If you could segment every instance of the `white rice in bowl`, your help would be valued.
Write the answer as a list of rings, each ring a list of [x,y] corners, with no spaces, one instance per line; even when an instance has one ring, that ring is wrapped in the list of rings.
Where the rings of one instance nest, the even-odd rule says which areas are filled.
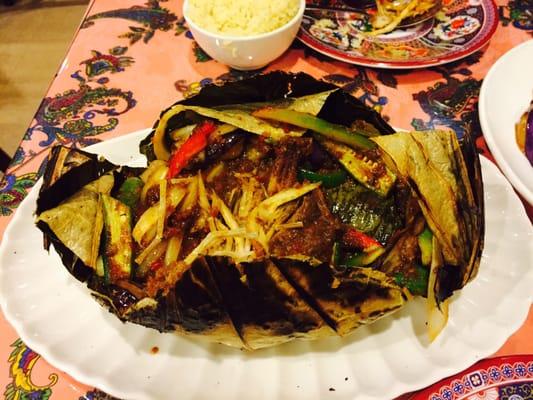
[[[230,0],[226,1],[216,0],[189,0],[187,13],[190,19],[201,28],[214,33],[231,36],[250,36],[270,32],[288,23],[298,12],[300,0]]]

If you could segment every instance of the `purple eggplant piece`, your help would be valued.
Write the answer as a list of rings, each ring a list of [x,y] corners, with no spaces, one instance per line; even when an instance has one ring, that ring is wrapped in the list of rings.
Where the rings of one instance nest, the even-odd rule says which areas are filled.
[[[533,167],[533,103],[529,111],[526,124],[525,147],[525,153],[527,158]]]

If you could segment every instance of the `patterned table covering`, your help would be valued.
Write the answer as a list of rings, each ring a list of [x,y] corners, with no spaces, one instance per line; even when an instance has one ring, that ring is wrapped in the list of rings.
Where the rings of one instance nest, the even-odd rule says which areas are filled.
[[[220,83],[246,77],[251,74],[232,70],[210,59],[194,42],[181,15],[181,1],[144,0],[92,0],[70,48],[22,141],[0,187],[0,235],[4,231],[17,207],[42,173],[45,158],[50,147],[57,143],[81,147],[152,126],[161,109],[179,99],[195,93],[201,86],[214,82]],[[478,125],[477,100],[482,79],[494,61],[509,49],[533,37],[533,0],[497,0],[500,20],[495,34],[486,48],[457,62],[421,70],[383,70],[366,68],[334,61],[306,48],[296,40],[286,54],[263,70],[304,71],[314,76],[339,85],[382,113],[394,127],[413,129],[452,128],[458,132],[472,132],[481,153],[491,158]],[[109,395],[77,382],[64,373],[57,370],[24,344],[0,313],[0,391],[7,400],[30,399],[112,399]],[[495,355],[533,354],[533,308],[526,321]],[[531,217],[532,209],[526,206]]]

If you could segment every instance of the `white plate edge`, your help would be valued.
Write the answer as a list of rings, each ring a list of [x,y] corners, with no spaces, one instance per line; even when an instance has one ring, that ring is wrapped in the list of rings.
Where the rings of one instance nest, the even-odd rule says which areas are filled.
[[[122,398],[133,398],[143,400],[154,400],[146,391],[135,393],[118,392],[113,386],[109,386],[95,378],[87,375],[79,370],[75,365],[63,361],[54,355],[50,348],[42,347],[40,342],[32,337],[14,315],[10,313],[5,297],[0,291],[0,306],[6,319],[16,331],[25,344],[34,350],[53,366],[63,371],[82,384],[95,387],[115,397]],[[412,385],[402,382],[396,382],[389,390],[388,395],[393,398],[409,391],[419,390],[440,380],[463,370],[480,360],[489,356],[497,351],[508,339],[510,335],[502,339],[501,343],[494,343],[489,354],[477,354],[451,367],[441,366],[420,380],[419,385]],[[516,207],[509,207],[515,217],[529,221],[524,208],[509,182],[505,179],[494,163],[484,157],[481,157],[482,173],[489,173],[503,185]],[[140,140],[151,129],[145,129],[107,140],[106,144],[124,141],[129,141],[133,138]],[[510,327],[513,333],[522,326],[529,312],[530,305],[522,309],[514,323]],[[6,228],[0,249],[0,259],[4,259],[4,253],[9,251],[3,242],[9,235],[17,215],[15,214]],[[99,143],[83,149],[89,152],[96,153],[100,147]],[[528,274],[522,281],[533,283],[533,269],[530,269]],[[362,394],[359,398],[378,400],[374,396]],[[33,187],[31,191],[39,188],[41,184],[40,179]],[[533,301],[533,293],[529,292],[529,304]],[[32,199],[28,194],[23,201],[28,201]],[[530,224],[530,234],[533,238],[533,228]],[[3,271],[0,267],[0,281],[2,278]]]

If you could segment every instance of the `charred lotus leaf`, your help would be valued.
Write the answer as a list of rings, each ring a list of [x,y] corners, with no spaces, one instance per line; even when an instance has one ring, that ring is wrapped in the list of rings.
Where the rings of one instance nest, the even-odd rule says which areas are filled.
[[[36,213],[39,214],[44,211],[55,207],[62,201],[74,194],[84,186],[89,183],[104,175],[116,167],[115,165],[106,160],[100,160],[98,156],[78,149],[72,149],[62,146],[53,147],[49,156],[38,199]]]
[[[186,105],[196,105],[210,107],[232,104],[253,103],[268,102],[284,98],[288,96],[295,97],[299,97],[322,92],[336,88],[335,86],[323,81],[319,81],[304,73],[293,74],[276,71],[271,73],[262,75],[257,75],[249,79],[227,83],[222,86],[212,85],[207,85],[196,95],[181,102]]]
[[[446,323],[448,298],[476,275],[483,246],[483,189],[480,166],[474,144],[467,134],[459,142],[452,132],[395,132],[376,112],[337,87],[303,74],[275,72],[223,85],[207,85],[194,97],[180,101],[163,111],[152,132],[141,142],[141,151],[151,161],[147,167],[139,169],[116,166],[87,152],[58,146],[52,150],[37,203],[36,226],[43,232],[46,248],[52,244],[70,274],[86,284],[97,301],[124,322],[253,350],[284,343],[296,338],[313,339],[336,335],[343,336],[399,309],[414,295],[428,298],[429,337],[434,337]],[[348,139],[356,136],[371,146],[352,157],[350,166],[321,144],[325,137],[334,144],[358,147]],[[411,290],[414,271],[423,268],[422,290]],[[387,190],[377,191],[375,183],[384,177],[391,177]],[[358,162],[365,163],[373,174],[356,173]]]
[[[252,103],[266,104],[282,101],[288,98],[297,98],[332,91],[319,114],[320,117],[331,122],[348,126],[359,120],[370,124],[383,134],[395,132],[378,113],[364,105],[361,101],[344,92],[334,85],[315,79],[304,73],[293,74],[277,71],[263,75],[257,75],[249,79],[228,83],[223,86],[218,86],[214,84],[205,86],[198,94],[190,98],[175,103],[161,113],[161,117],[170,109],[178,104],[184,106],[215,107],[233,105],[242,105]],[[165,137],[166,145],[170,148],[169,132],[194,122],[195,117],[185,111],[170,118],[165,128]],[[155,156],[151,143],[153,132],[140,143],[140,150],[149,160],[153,160]],[[159,125],[159,121],[154,125],[154,129]]]
[[[51,243],[60,257],[65,268],[77,279],[82,282],[87,281],[94,273],[93,269],[84,264],[72,251],[61,242],[44,222],[37,222],[37,226],[43,233],[45,241],[44,246],[47,250]]]
[[[407,181],[418,203],[428,225],[437,239],[443,262],[439,268],[432,268],[429,280],[432,284],[430,290],[434,292],[434,297],[438,304],[450,296],[453,291],[461,288],[476,275],[483,246],[484,223],[482,194],[483,184],[480,173],[479,159],[473,149],[473,143],[466,136],[460,144],[453,133],[446,131],[432,131],[430,132],[404,132],[391,136],[380,136],[373,139],[387,155],[401,175],[408,177]]]
[[[365,268],[354,268],[338,274],[329,266],[324,264],[309,270],[308,264],[287,260],[280,260],[276,263],[287,278],[298,290],[302,295],[341,336],[349,333],[360,325],[369,323],[401,307],[405,301],[404,295],[400,288],[396,285],[381,272]]]
[[[334,331],[326,324],[316,311],[303,300],[273,262],[247,263],[240,266],[229,264],[223,260],[211,259],[209,264],[216,282],[225,300],[225,304],[238,332],[243,339],[247,347],[254,349],[275,345],[291,340],[295,337],[308,338],[314,338],[334,335]]]
[[[380,134],[390,134],[395,132],[393,128],[375,111],[369,108],[356,98],[341,90],[332,93],[328,98],[318,116],[328,121],[346,126],[350,126],[357,121],[363,121],[375,127]]]

